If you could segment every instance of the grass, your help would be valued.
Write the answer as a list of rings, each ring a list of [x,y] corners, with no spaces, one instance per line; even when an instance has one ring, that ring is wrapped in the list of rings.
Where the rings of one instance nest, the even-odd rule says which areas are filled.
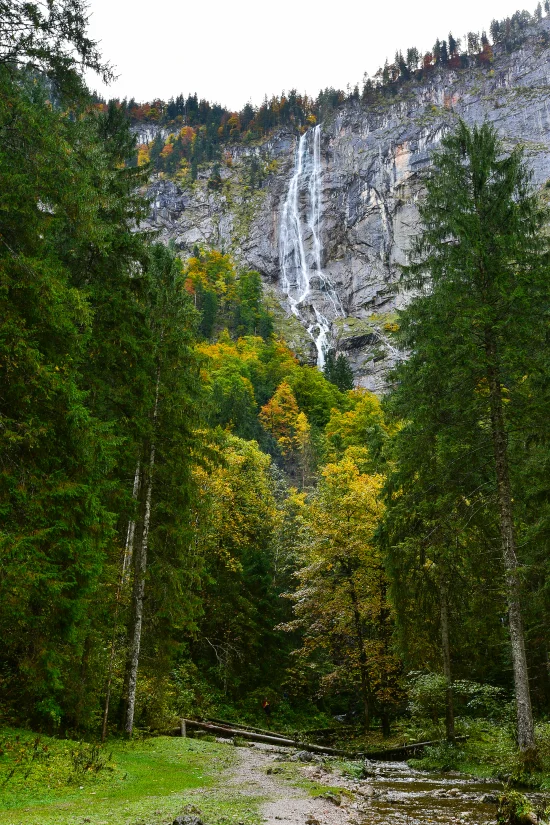
[[[22,731],[2,730],[0,734],[0,825],[146,825],[159,825],[169,823],[188,806],[198,810],[206,825],[258,825],[258,799],[241,796],[223,781],[225,772],[234,763],[235,751],[226,745],[178,738],[161,737],[127,743],[116,741],[92,752],[92,747],[69,741],[40,737]]]
[[[362,761],[334,760],[334,766],[343,776],[354,779],[361,779],[363,776],[364,763]]]
[[[305,776],[301,773],[300,768],[306,766],[295,762],[280,762],[272,772],[278,774],[284,780],[288,781],[293,786],[302,789],[311,797],[328,796],[344,796],[354,797],[351,792],[339,786],[333,786],[321,783],[311,778]]]

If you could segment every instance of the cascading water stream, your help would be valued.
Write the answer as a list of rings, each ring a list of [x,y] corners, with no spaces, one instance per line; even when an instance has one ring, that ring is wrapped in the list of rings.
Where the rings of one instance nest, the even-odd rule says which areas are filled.
[[[321,154],[320,147],[321,127],[319,125],[301,135],[298,144],[294,169],[282,211],[279,242],[279,254],[282,288],[288,300],[291,312],[303,323],[317,350],[317,366],[322,369],[330,339],[331,320],[326,315],[334,317],[344,314],[340,301],[329,279],[323,275],[321,264],[322,250],[320,235],[321,213]],[[312,285],[313,278],[317,281],[316,292],[323,292],[320,301],[314,300]],[[321,309],[316,303],[322,303]]]

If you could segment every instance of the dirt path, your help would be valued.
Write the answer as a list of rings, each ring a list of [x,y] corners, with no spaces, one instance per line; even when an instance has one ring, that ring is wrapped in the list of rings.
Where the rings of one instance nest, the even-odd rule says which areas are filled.
[[[284,774],[266,772],[270,770],[277,771],[277,759],[278,751],[268,746],[257,746],[253,748],[241,748],[239,754],[239,761],[232,778],[231,783],[243,794],[263,797],[266,801],[261,804],[261,814],[266,825],[320,825],[354,825],[358,822],[357,813],[352,807],[353,803],[343,800],[338,804],[330,800],[309,796],[306,790],[295,787]]]

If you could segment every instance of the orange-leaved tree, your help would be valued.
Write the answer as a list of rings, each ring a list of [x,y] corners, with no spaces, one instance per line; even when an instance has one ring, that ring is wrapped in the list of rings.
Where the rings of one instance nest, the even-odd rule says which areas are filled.
[[[299,431],[304,429],[304,420],[305,416],[301,414],[294,394],[288,382],[283,380],[269,402],[262,407],[259,416],[261,422],[264,427],[275,439],[282,453],[285,457],[300,447]],[[298,419],[300,415],[304,416],[299,423]]]

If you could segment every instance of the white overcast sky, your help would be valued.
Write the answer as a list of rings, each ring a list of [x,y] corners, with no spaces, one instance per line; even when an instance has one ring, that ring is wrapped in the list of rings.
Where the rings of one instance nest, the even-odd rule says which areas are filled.
[[[329,3],[309,0],[170,0],[89,0],[90,32],[94,38],[100,40],[104,57],[114,64],[119,79],[105,89],[94,76],[88,77],[89,86],[108,97],[125,97],[143,101],[197,92],[199,96],[218,102],[233,110],[241,108],[249,100],[258,105],[266,92],[268,96],[293,88],[315,96],[321,87],[332,86],[342,88],[361,80],[365,71],[371,74],[399,49],[415,46],[424,51],[431,47],[437,36],[444,37],[451,31],[456,38],[471,30],[487,28],[494,17],[501,18],[523,8],[533,12],[537,0],[522,4],[521,0],[415,0],[369,1],[333,0]]]

